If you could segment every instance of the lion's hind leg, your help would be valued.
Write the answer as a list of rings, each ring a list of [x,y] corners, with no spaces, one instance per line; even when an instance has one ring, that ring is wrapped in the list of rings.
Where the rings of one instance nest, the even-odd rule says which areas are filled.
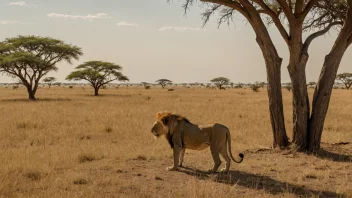
[[[217,148],[214,146],[210,146],[211,154],[213,158],[214,162],[214,167],[208,171],[211,172],[216,172],[221,164],[221,162],[219,154],[220,153],[218,148]]]
[[[228,153],[226,147],[224,147],[221,151],[220,153],[221,155],[224,159],[226,161],[225,168],[220,171],[224,172],[228,172],[230,168],[231,159],[229,158]]]

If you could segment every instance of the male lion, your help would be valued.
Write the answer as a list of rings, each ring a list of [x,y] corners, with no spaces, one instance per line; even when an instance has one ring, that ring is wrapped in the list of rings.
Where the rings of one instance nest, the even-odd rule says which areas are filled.
[[[166,112],[160,112],[156,114],[157,120],[152,127],[151,131],[156,138],[164,135],[173,149],[174,164],[172,167],[168,167],[167,170],[172,171],[178,170],[178,167],[182,167],[183,160],[186,148],[194,150],[202,150],[210,146],[211,153],[214,161],[214,167],[208,171],[212,172],[216,172],[221,163],[219,153],[226,160],[226,168],[221,171],[227,172],[229,171],[231,159],[237,163],[242,163],[244,155],[241,152],[239,155],[240,159],[235,160],[231,152],[231,139],[229,130],[226,126],[219,124],[197,125],[193,124],[186,118],[179,115]]]

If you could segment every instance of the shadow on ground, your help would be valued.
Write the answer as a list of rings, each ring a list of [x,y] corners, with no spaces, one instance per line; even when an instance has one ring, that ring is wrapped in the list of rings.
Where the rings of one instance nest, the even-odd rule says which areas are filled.
[[[71,99],[65,98],[39,98],[34,101],[24,98],[15,99],[17,98],[13,99],[8,99],[0,100],[0,101],[5,102],[58,102],[71,101]]]
[[[271,178],[267,176],[262,176],[244,172],[236,171],[231,171],[228,173],[222,173],[210,174],[210,173],[191,168],[184,167],[183,169],[180,169],[180,172],[196,177],[202,180],[207,180],[209,179],[215,182],[230,185],[238,185],[247,188],[259,190],[264,190],[268,193],[273,195],[277,195],[283,193],[289,193],[294,194],[300,197],[310,197],[314,196],[321,197],[345,197],[345,195],[332,192],[328,191],[318,191],[314,190],[301,186],[280,181]]]
[[[352,156],[347,154],[344,154],[336,153],[323,149],[321,149],[316,155],[316,157],[323,159],[331,160],[337,162],[352,162]]]

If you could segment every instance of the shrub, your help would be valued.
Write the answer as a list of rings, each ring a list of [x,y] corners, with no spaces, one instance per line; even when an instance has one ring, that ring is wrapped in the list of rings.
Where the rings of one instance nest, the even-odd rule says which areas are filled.
[[[260,86],[257,84],[253,84],[251,85],[250,86],[251,90],[255,92],[259,92]]]

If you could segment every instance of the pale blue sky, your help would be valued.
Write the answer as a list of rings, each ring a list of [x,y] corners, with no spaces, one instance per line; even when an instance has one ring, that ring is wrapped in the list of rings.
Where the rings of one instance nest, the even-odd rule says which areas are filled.
[[[202,29],[201,9],[194,5],[185,17],[181,5],[177,0],[170,4],[165,0],[22,0],[0,0],[0,40],[19,35],[37,35],[58,38],[82,48],[84,53],[82,57],[71,65],[60,63],[58,72],[50,73],[50,76],[56,76],[63,83],[66,76],[79,64],[89,60],[102,60],[117,63],[123,67],[123,73],[129,77],[132,82],[153,82],[160,78],[167,78],[176,82],[207,82],[214,77],[223,76],[228,78],[235,82],[243,82],[266,81],[265,67],[262,55],[255,41],[255,36],[250,26],[242,21],[236,21],[236,25],[223,25],[218,30],[215,18]],[[324,58],[332,46],[337,33],[331,30],[331,33],[314,42],[310,50],[310,58],[307,68],[307,75],[308,81],[317,81]],[[290,81],[287,70],[287,48],[273,26],[271,32],[280,54],[284,59],[282,70],[282,82]],[[352,52],[350,48],[346,53],[340,67],[340,72],[352,71]],[[14,80],[0,74],[0,82],[13,82]]]

